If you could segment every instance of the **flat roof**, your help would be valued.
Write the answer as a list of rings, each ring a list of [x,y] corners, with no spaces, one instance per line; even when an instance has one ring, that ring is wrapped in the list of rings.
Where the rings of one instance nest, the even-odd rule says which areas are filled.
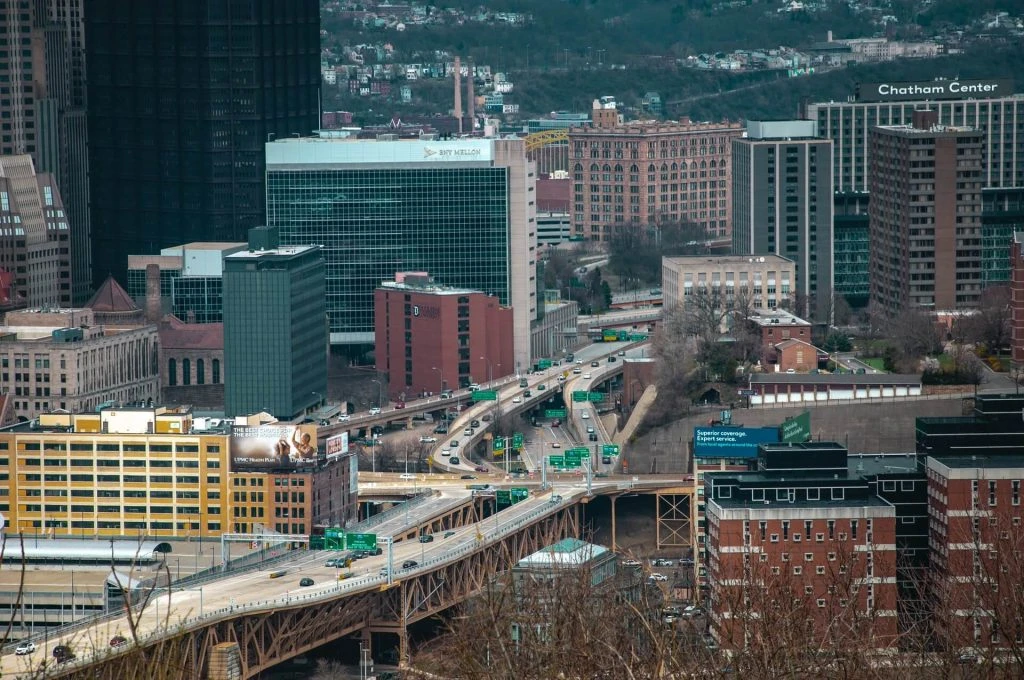
[[[241,251],[227,255],[224,259],[233,261],[249,259],[276,258],[288,258],[311,251],[319,249],[319,246],[285,246],[273,249],[255,250],[247,250]]]
[[[767,311],[747,317],[749,320],[762,326],[781,325],[798,325],[811,326],[811,323],[788,312],[782,311],[771,312]]]
[[[524,558],[517,563],[517,567],[581,566],[601,555],[607,553],[608,549],[602,546],[585,542],[574,538],[566,538],[550,546],[544,548]]]
[[[874,475],[910,473],[919,471],[918,454],[914,453],[889,453],[887,454],[849,454],[847,460],[848,469],[850,474],[869,476]]]
[[[394,281],[383,281],[379,287],[382,288],[400,290],[407,292],[415,292],[436,295],[463,295],[478,294],[485,295],[483,291],[463,288],[450,287],[438,284],[420,285]]]
[[[717,256],[685,256],[663,257],[663,261],[684,265],[709,264],[719,264],[723,265],[736,264],[750,264],[785,263],[794,264],[793,260],[774,254],[764,255],[739,255]]]
[[[80,561],[107,562],[116,561],[120,562],[129,561],[151,562],[163,559],[164,554],[172,552],[171,542],[159,541],[115,540],[90,540],[47,538],[25,535],[24,540],[15,540],[13,535],[9,534],[5,543],[2,558],[4,562],[69,560]]]
[[[723,499],[717,498],[708,500],[726,509],[740,509],[744,508],[755,509],[802,508],[861,508],[865,507],[888,508],[893,506],[874,494],[869,494],[863,498],[859,499],[829,500],[819,500],[813,501],[801,500],[791,501],[787,500],[779,501],[769,499],[765,501],[748,501],[740,499],[730,498]]]
[[[992,456],[980,455],[944,456],[928,456],[948,468],[987,468],[991,469],[1000,468],[1010,469],[1015,468],[1024,468],[1024,455],[1002,455]]]
[[[884,373],[860,374],[797,374],[775,373],[753,373],[749,375],[751,384],[814,384],[862,386],[877,385],[921,385],[921,377],[916,375],[908,375]]]

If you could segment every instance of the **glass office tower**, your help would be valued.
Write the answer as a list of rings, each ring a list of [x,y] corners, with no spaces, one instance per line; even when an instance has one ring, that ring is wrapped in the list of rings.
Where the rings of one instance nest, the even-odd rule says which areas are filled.
[[[522,140],[361,140],[319,138],[281,140],[267,144],[267,225],[279,227],[282,245],[321,244],[326,265],[326,292],[332,344],[372,344],[374,340],[374,289],[400,271],[426,271],[440,284],[484,291],[513,307],[516,359],[523,367],[529,364],[529,323],[536,315],[536,290],[530,283],[535,274],[534,176]]]

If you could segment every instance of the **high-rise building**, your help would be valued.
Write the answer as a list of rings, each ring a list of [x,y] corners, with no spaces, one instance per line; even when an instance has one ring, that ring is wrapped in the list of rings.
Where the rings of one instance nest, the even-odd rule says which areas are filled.
[[[5,226],[0,232],[0,267],[13,274],[11,296],[30,306],[72,306],[71,272],[72,230],[53,174],[36,172],[31,156],[24,155],[0,156],[0,218]]]
[[[0,142],[0,155],[30,154],[39,173],[51,173],[63,197],[70,242],[70,300],[81,305],[89,296],[91,285],[89,233],[90,229],[87,143],[85,104],[85,52],[81,0],[23,0],[4,3],[0,10],[0,32],[4,37],[9,56],[0,60],[0,76],[5,84],[0,110],[4,125]]]
[[[817,138],[817,124],[812,121],[747,121],[747,137],[732,139],[732,193],[733,215],[732,241],[734,255],[778,254],[794,261],[796,269],[796,289],[798,314],[808,314],[819,322],[831,322],[833,287],[832,140]]]
[[[1024,368],[1024,230],[1014,234],[1011,246],[1011,276],[1010,280],[1011,300],[1011,335],[1012,357],[1014,364]]]
[[[374,343],[374,290],[398,271],[426,271],[447,285],[480,291],[497,297],[501,305],[512,306],[515,361],[523,369],[530,365],[530,324],[537,317],[536,274],[535,176],[532,162],[527,161],[522,139],[465,139],[442,141],[431,137],[398,140],[390,136],[373,140],[325,138],[285,139],[266,144],[268,225],[280,227],[282,244],[296,246],[314,243],[322,246],[327,275],[327,310],[330,317],[332,344],[365,345]]]
[[[1002,80],[938,80],[921,83],[860,83],[854,100],[807,104],[803,117],[818,122],[818,134],[834,141],[833,172],[835,192],[867,192],[870,179],[869,167],[870,155],[869,130],[876,126],[898,126],[911,124],[914,111],[926,108],[935,112],[937,124],[952,127],[968,127],[978,129],[983,137],[983,171],[980,179],[983,187],[1005,187],[1024,186],[1024,136],[1019,132],[1024,120],[1024,95],[1013,93],[1013,82]]]
[[[267,411],[285,421],[326,400],[328,341],[324,263],[319,246],[279,246],[277,228],[258,227],[250,230],[249,250],[228,255],[224,260],[224,319],[225,411],[230,416]]]
[[[706,123],[650,121],[623,122],[615,107],[595,101],[591,126],[569,128],[569,160],[573,183],[573,236],[595,241],[610,241],[617,230],[666,223],[691,223],[701,226],[710,240],[728,240],[731,228],[731,141],[744,133],[739,123]]]
[[[219,0],[191,0],[187,2],[138,2],[134,0],[95,0],[88,4],[85,20],[87,32],[89,149],[94,283],[111,274],[123,281],[129,254],[156,252],[167,246],[194,241],[241,241],[249,228],[264,223],[264,144],[268,138],[307,134],[319,126],[319,1],[313,0],[226,2]]]
[[[863,307],[867,305],[869,297],[869,217],[868,212],[869,198],[866,192],[835,193],[833,204],[833,242],[834,292],[836,296],[842,296],[851,307]]]
[[[1010,245],[1015,233],[1024,230],[1024,186],[1005,188],[986,188],[982,190],[982,212],[981,217],[982,239],[982,286],[1001,285],[1010,282],[1011,270]]]
[[[439,392],[495,379],[514,373],[516,369],[512,348],[512,310],[499,304],[497,298],[481,292],[435,285],[427,276],[404,273],[385,283],[375,291],[375,312],[377,369],[388,374],[388,394],[394,399],[409,398],[425,392]]]
[[[982,289],[982,240],[981,225],[984,135],[974,128],[941,126],[934,111],[917,111],[911,125],[873,127],[869,132],[870,158],[869,168],[870,270],[871,299],[893,315],[915,306],[930,311],[947,311],[975,306]]]

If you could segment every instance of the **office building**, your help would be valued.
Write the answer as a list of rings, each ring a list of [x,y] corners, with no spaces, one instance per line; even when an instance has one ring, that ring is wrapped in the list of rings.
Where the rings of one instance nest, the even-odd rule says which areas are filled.
[[[92,216],[93,282],[98,283],[111,274],[124,282],[128,254],[153,253],[169,245],[199,241],[243,241],[248,229],[264,223],[264,144],[268,138],[307,134],[319,126],[320,3],[315,0],[290,0],[286,2],[222,2],[218,0],[192,0],[188,2],[138,2],[134,0],[95,0],[88,3],[85,19],[87,40],[89,153]]]
[[[869,175],[870,263],[871,299],[892,315],[913,307],[935,312],[972,308],[977,302],[982,289],[982,239],[981,220],[984,134],[972,128],[940,126],[934,111],[916,111],[911,125],[874,127],[869,131],[870,151]]]
[[[194,242],[160,249],[159,255],[128,255],[128,262],[126,291],[137,303],[144,306],[147,302],[147,267],[152,264],[158,265],[159,273],[160,316],[168,313],[191,323],[216,323],[222,321],[223,303],[222,275],[224,256],[245,250],[247,246],[245,242],[233,243]]]
[[[569,160],[573,183],[573,236],[587,240],[607,242],[621,229],[645,229],[652,225],[667,223],[691,223],[700,226],[710,240],[729,240],[732,225],[731,182],[731,142],[742,135],[743,129],[739,123],[693,123],[686,119],[677,122],[649,121],[622,122],[621,114],[613,107],[595,101],[591,126],[569,129]]]
[[[1016,367],[1024,367],[1024,231],[1014,233],[1011,248],[1011,275],[1010,282],[1011,300],[1010,304],[1011,310],[1011,337],[1012,361]]]
[[[714,257],[699,256],[685,257],[664,257],[662,279],[663,305],[667,311],[684,307],[692,295],[712,295],[719,298],[723,307],[734,305],[742,306],[745,311],[763,313],[770,312],[791,302],[795,291],[795,262],[777,255]]]
[[[322,245],[327,277],[327,308],[330,319],[332,344],[367,345],[374,342],[373,291],[398,271],[426,271],[446,285],[487,293],[513,309],[515,361],[524,367],[530,364],[530,323],[537,315],[535,258],[536,254],[534,170],[526,158],[522,139],[395,139],[389,136],[371,140],[316,138],[280,140],[266,144],[268,225],[280,227],[282,244],[296,246],[314,243]]]
[[[53,175],[49,173],[37,173],[31,156],[23,154],[12,156],[0,156],[0,228],[0,267],[13,274],[11,297],[16,298],[26,305],[68,307],[72,304],[71,266],[72,232],[61,196]]]
[[[89,193],[86,112],[85,105],[85,53],[82,0],[23,0],[4,3],[0,10],[0,27],[9,55],[0,60],[0,78],[5,84],[0,110],[4,125],[0,142],[0,156],[30,154],[38,172],[52,175],[51,183],[59,186],[68,225],[70,266],[68,278],[69,298],[74,304],[83,304],[91,289]]]
[[[356,520],[357,494],[350,456],[327,460],[314,450],[306,457],[305,435],[316,443],[316,428],[272,423],[251,427],[233,427],[197,419],[187,407],[112,407],[89,413],[46,413],[34,420],[0,430],[0,449],[8,460],[9,479],[0,483],[8,533],[66,535],[94,538],[142,535],[193,539],[218,538],[222,532],[252,532],[263,528],[271,532],[309,534],[315,525],[342,526]],[[289,458],[281,458],[277,446],[282,438],[290,444]]]
[[[224,319],[225,409],[228,416],[266,411],[283,420],[291,419],[326,400],[328,350],[324,261],[318,246],[279,246],[277,228],[259,227],[250,230],[249,250],[228,255],[224,260]]]
[[[1020,417],[1024,409],[1024,396],[1012,395],[980,394],[976,398],[973,413],[968,416],[939,418],[918,417],[916,421],[915,430],[916,449],[918,453],[936,457],[966,455],[982,452],[999,453],[1024,456],[1024,420]]]
[[[512,343],[513,311],[500,304],[497,298],[481,292],[437,285],[425,274],[399,273],[394,281],[385,281],[375,292],[375,352],[378,370],[388,376],[388,394],[392,399],[401,400],[429,392],[435,393],[490,381],[516,372]]]
[[[771,253],[785,257],[795,262],[797,313],[810,315],[816,321],[830,323],[833,289],[833,195],[831,169],[832,140],[817,138],[816,122],[810,121],[747,121],[747,136],[732,140],[732,193],[733,215],[732,243],[734,255],[758,255]]]
[[[704,472],[704,485],[710,624],[711,633],[725,649],[743,648],[759,634],[757,627],[785,625],[797,618],[808,621],[812,628],[795,632],[812,645],[838,643],[836,636],[856,635],[871,648],[888,648],[897,640],[897,592],[896,515],[894,507],[874,494],[866,479],[847,470],[847,450],[835,443],[814,442],[805,444],[761,444],[756,473]]]
[[[157,353],[157,331],[155,326],[120,328],[96,325],[92,309],[42,309],[36,308],[6,313],[0,332],[5,341],[0,345],[0,391],[13,395],[15,415],[27,419],[55,409],[77,412],[88,411],[107,403],[152,403],[159,400],[159,374],[155,364]]]
[[[869,299],[869,218],[868,212],[869,198],[866,192],[836,192],[833,198],[833,287],[835,296],[842,296],[851,307],[861,308],[867,306]]]
[[[1010,188],[986,188],[982,190],[982,211],[981,218],[982,240],[982,287],[1007,284],[1011,278],[1011,268],[1010,245],[1016,232],[1024,231],[1024,186]]]
[[[1014,82],[1005,80],[961,80],[957,79],[910,83],[860,83],[852,100],[807,104],[802,118],[818,122],[818,134],[834,141],[833,167],[834,189],[839,193],[868,191],[870,179],[869,165],[870,157],[869,130],[877,126],[899,126],[912,124],[913,113],[921,108],[935,111],[938,125],[975,128],[983,135],[983,169],[980,178],[983,187],[1024,187],[1024,137],[1019,132],[1024,120],[1024,95],[1014,94]]]

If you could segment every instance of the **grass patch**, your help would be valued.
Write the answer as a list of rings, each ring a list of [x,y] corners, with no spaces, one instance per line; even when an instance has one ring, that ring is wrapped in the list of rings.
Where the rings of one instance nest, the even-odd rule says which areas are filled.
[[[883,358],[879,357],[870,357],[866,358],[862,358],[859,360],[873,368],[873,369],[884,372],[885,370],[885,362]]]

